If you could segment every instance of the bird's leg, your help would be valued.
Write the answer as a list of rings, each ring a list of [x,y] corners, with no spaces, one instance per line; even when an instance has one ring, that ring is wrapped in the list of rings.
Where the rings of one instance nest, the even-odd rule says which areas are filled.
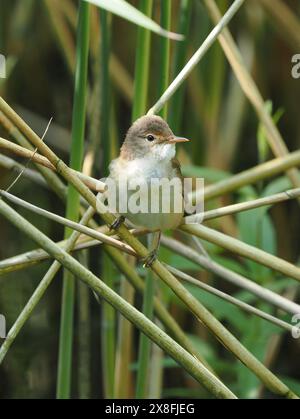
[[[122,216],[117,217],[115,220],[109,227],[110,230],[118,230],[122,223],[123,224],[125,220],[125,217],[121,215]]]
[[[157,258],[158,253],[160,244],[161,235],[161,231],[157,231],[159,232],[154,232],[152,235],[152,241],[151,245],[152,249],[146,257],[144,258],[143,259],[144,264],[143,265],[144,268],[150,268],[154,262]]]

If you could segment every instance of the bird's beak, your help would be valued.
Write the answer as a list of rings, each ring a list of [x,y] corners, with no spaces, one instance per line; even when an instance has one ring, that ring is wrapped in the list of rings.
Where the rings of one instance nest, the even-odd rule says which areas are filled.
[[[169,138],[168,142],[171,144],[180,143],[187,142],[191,141],[189,139],[182,137],[173,136]]]

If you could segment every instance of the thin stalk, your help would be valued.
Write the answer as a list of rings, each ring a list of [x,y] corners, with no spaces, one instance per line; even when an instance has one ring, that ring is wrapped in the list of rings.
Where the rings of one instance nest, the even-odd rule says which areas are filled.
[[[134,95],[132,115],[132,122],[141,116],[145,114],[147,108],[150,65],[151,41],[151,31],[139,27],[138,31],[136,51],[135,72]],[[138,353],[138,364],[136,384],[136,398],[146,398],[148,382],[149,364],[151,341],[144,334],[140,334],[139,348]],[[154,284],[152,273],[148,270],[146,277],[146,285],[143,297],[143,314],[151,319],[153,310]],[[139,10],[147,16],[151,18],[153,9],[153,0],[140,0],[139,6]]]
[[[31,204],[5,191],[0,190],[0,196],[4,197],[8,200],[12,202],[17,205],[27,209],[38,215],[41,215],[45,217],[69,228],[77,231],[88,236],[98,240],[103,243],[106,243],[112,245],[121,250],[122,250],[131,255],[136,256],[136,252],[129,246],[114,238],[110,237],[105,234],[101,232],[76,222],[72,221]]]
[[[264,100],[254,80],[249,72],[237,45],[236,44],[229,30],[226,27],[222,33],[220,33],[219,41],[244,92],[254,108],[262,124],[263,124],[268,142],[275,156],[279,157],[283,157],[287,155],[289,151],[277,127],[269,113],[266,109]],[[214,24],[217,24],[221,16],[219,9],[214,0],[201,0],[203,1]],[[287,174],[295,188],[300,187],[300,179],[298,171],[295,169],[287,170]]]
[[[43,277],[35,291],[32,295],[10,330],[5,341],[0,349],[0,365],[5,357],[9,349],[13,343],[26,322],[30,317],[33,311],[44,295],[49,286],[59,270],[62,265],[56,260],[51,266],[44,277]],[[75,232],[64,242],[63,247],[66,252],[70,252],[74,247],[80,235],[81,234],[77,232]],[[83,225],[88,223],[91,218],[94,214],[94,211],[91,207],[85,214],[82,218],[81,222]]]
[[[181,85],[204,56],[211,46],[216,40],[222,31],[228,24],[238,11],[243,4],[245,0],[235,0],[228,10],[222,18],[216,25],[197,51],[191,58],[186,65],[177,76],[154,106],[149,110],[148,114],[154,114],[160,111],[165,104],[173,95],[178,89]]]
[[[156,317],[157,317],[175,340],[209,369],[212,370],[196,348],[193,345],[184,332],[176,322],[174,318],[163,305],[158,297],[154,297],[154,308]],[[105,250],[112,259],[114,263],[127,279],[134,288],[138,292],[143,296],[145,292],[145,283],[138,274],[132,265],[128,264],[120,252],[108,246],[104,246]]]
[[[161,316],[162,320],[166,326],[167,328],[168,326],[170,330],[178,340],[180,342],[181,340],[186,348],[188,348],[191,353],[195,352],[193,348],[189,344],[187,338],[186,340],[184,333],[177,327],[176,329],[176,324],[168,313],[169,312],[162,312],[163,308],[160,309],[162,310],[157,313]],[[169,321],[165,323],[164,320],[163,313],[166,317],[170,317]],[[26,259],[31,258],[27,254]],[[81,247],[79,244],[79,248]]]
[[[163,235],[161,239],[161,244],[177,254],[181,255],[189,260],[190,260],[208,271],[230,283],[249,292],[258,298],[277,308],[293,315],[300,312],[300,306],[292,301],[276,293],[269,289],[258,284],[239,274],[224,267],[210,258],[208,258],[202,254],[200,254],[186,245],[172,238]]]
[[[220,398],[236,398],[236,396],[217,378],[191,355],[141,313],[125,301],[102,281],[89,271],[76,260],[63,250],[59,248],[56,244],[1,200],[0,201],[0,213],[14,225],[43,248],[67,269],[71,271],[73,275],[78,277],[99,295],[112,305],[152,340],[156,343],[189,372],[196,380],[204,385],[211,393]],[[297,398],[285,385],[284,389],[287,396],[291,398]]]
[[[65,200],[67,188],[66,187],[56,174],[52,172],[54,166],[50,169],[36,164],[37,169],[44,178],[49,186],[58,196],[61,200]],[[18,144],[23,147],[27,149],[32,151],[31,156],[34,150],[31,144],[5,115],[3,112],[0,112],[0,123]]]
[[[298,198],[300,197],[300,187],[295,189],[287,190],[287,191],[269,196],[236,204],[234,204],[219,208],[204,212],[203,214],[192,216],[188,216],[188,221],[192,224],[194,216],[195,223],[199,215],[203,216],[202,221],[206,221],[229,215],[235,214],[264,206],[270,206],[279,203]]]
[[[191,224],[180,227],[182,230],[203,239],[215,244],[244,257],[248,258],[273,270],[275,270],[287,276],[300,281],[300,268],[278,257],[268,253],[262,250],[247,244],[239,240],[202,225]]]
[[[203,290],[224,300],[234,305],[251,314],[253,314],[287,331],[292,332],[293,326],[290,324],[269,314],[231,296],[209,285],[204,283],[193,277],[169,265],[165,264],[169,271],[173,273],[176,277]]]
[[[78,387],[78,394],[80,399],[90,399],[92,394],[91,391],[92,384],[91,377],[91,352],[90,347],[92,331],[91,330],[91,323],[90,298],[91,294],[89,289],[83,283],[78,281],[77,283],[78,309],[78,361],[78,373],[77,377]],[[89,264],[88,251],[83,251],[78,255],[78,259],[84,266],[88,267]]]
[[[33,170],[27,168],[23,165],[12,159],[4,155],[0,155],[0,167],[2,167],[18,175],[22,174],[26,178],[38,185],[42,186],[43,188],[47,188],[49,191],[49,186],[41,174]]]
[[[146,397],[146,394],[150,398],[154,398],[153,393],[153,388],[155,388],[159,399],[163,374],[162,359],[162,354],[160,348],[154,347],[150,343],[141,336],[140,349],[139,369],[137,378],[136,395],[138,399]],[[160,38],[159,70],[158,83],[158,97],[165,91],[169,84],[170,72],[170,40],[166,38]],[[155,294],[159,295],[160,291],[159,284],[157,284],[152,273],[150,271],[146,277],[146,284],[143,305],[143,313],[149,318],[153,318],[154,298]],[[171,0],[165,0],[160,4],[161,20],[161,26],[169,30],[171,29],[171,17],[172,11]],[[166,104],[160,112],[160,116],[167,121],[168,118],[168,104]],[[148,248],[150,249],[154,242],[155,238],[155,233],[148,235]],[[148,368],[150,364],[153,368]]]
[[[29,301],[8,334],[7,338],[0,351],[0,364],[8,351],[21,329],[44,294],[60,267],[59,263],[55,262],[40,283],[34,294]],[[184,333],[173,318],[160,302],[158,298],[154,298],[154,307],[156,315],[179,344],[196,357],[206,366],[211,369],[192,345]],[[191,260],[218,275],[225,277],[221,270],[210,268],[210,265],[218,267],[216,263],[210,260],[207,260],[186,246],[173,239],[162,237],[162,243],[177,253],[190,258]],[[118,268],[126,277],[138,292],[143,293],[145,286],[143,280],[139,277],[134,268],[127,263],[120,253],[110,247],[105,246],[105,250],[112,259]],[[285,301],[295,305],[294,309],[290,310],[286,304],[276,304],[276,299],[272,298],[271,300],[265,298],[266,301],[279,307],[284,310],[294,314],[299,312],[299,306],[287,300]],[[63,242],[63,248],[69,252],[73,247],[79,236],[75,231],[67,242]],[[85,225],[94,214],[94,210],[90,208],[80,222]],[[284,302],[284,298],[275,294],[268,290],[263,289],[264,293],[270,292],[270,297],[275,296]],[[234,284],[241,286],[241,284],[235,282],[235,277],[241,277],[232,272],[230,278]],[[61,242],[57,244],[61,247]],[[226,268],[220,267],[224,270]],[[247,280],[251,284],[251,281]]]
[[[72,125],[72,137],[70,165],[74,170],[80,171],[82,167],[84,144],[85,114],[86,98],[88,58],[89,36],[89,4],[81,0],[79,8],[77,38],[74,101]],[[61,321],[60,330],[57,387],[57,398],[62,399],[66,399],[70,397],[71,389],[72,344],[73,340],[74,305],[75,301],[75,289],[74,278],[69,270],[64,272]],[[68,186],[66,218],[77,222],[80,212],[80,195],[73,185]],[[69,238],[72,232],[67,228],[65,231],[65,238]]]
[[[115,338],[116,340],[116,320],[115,311],[112,306],[104,302],[101,306],[102,311],[101,326],[101,338],[102,360],[103,377],[105,397],[110,399],[114,398],[115,363],[116,345]],[[110,289],[114,289],[114,279],[115,271],[111,261],[106,254],[102,254],[102,272],[103,280]]]
[[[223,194],[229,193],[242,187],[279,174],[286,171],[291,168],[300,165],[300,151],[294,151],[284,157],[276,158],[265,163],[256,166],[224,180],[208,186],[205,189],[205,199],[208,200]],[[0,149],[6,150],[14,154],[31,160],[32,162],[36,163],[39,169],[41,164],[44,167],[49,168],[53,171],[57,170],[53,164],[46,158],[40,154],[34,153],[26,148],[19,146],[7,140],[0,137]],[[70,169],[73,173],[77,175],[82,182],[92,190],[100,192],[103,192],[105,187],[104,183],[96,179],[74,170]],[[64,185],[60,182],[59,191],[53,188],[61,197],[64,193],[65,189]],[[189,194],[189,199],[195,199],[197,191],[195,191]],[[43,174],[49,184],[51,182]]]
[[[68,226],[72,228],[75,225],[76,230],[89,235],[90,237],[97,238],[103,242],[103,238],[104,240],[109,243],[114,241],[120,244],[118,247],[121,248],[126,245],[112,238],[107,237],[105,234],[96,231],[92,229],[86,227],[81,224],[75,223],[58,216],[50,213],[51,215],[50,219],[55,219],[60,218],[64,219],[63,224]],[[32,205],[27,203],[27,202],[15,197],[9,193],[0,191],[1,196],[5,197],[13,202],[22,206],[25,208],[30,209],[35,208],[35,213],[43,215],[45,213],[49,216],[48,212]],[[213,210],[204,214],[204,218],[206,219],[205,214],[220,215],[218,212],[220,210]],[[263,199],[255,200],[254,202],[265,200],[265,198],[261,198]],[[277,194],[277,195],[281,197],[282,194]],[[239,206],[244,204],[235,204]],[[126,251],[128,249],[123,249]],[[291,196],[288,197],[291,198]]]
[[[208,290],[209,292],[211,287],[212,288],[211,292],[215,293],[214,292],[214,290],[212,287],[206,286],[206,284],[204,284],[203,283],[203,287],[207,287],[209,288]],[[196,285],[201,286],[202,286],[202,282],[201,284],[199,281],[194,280],[195,283],[196,281]],[[1,195],[7,198],[10,194],[5,193],[1,194]],[[13,202],[17,203],[15,199],[12,199],[12,203]],[[89,229],[90,231],[95,233],[95,231],[90,229]],[[168,268],[172,273],[172,268],[171,270],[169,266]],[[180,273],[180,271],[177,271],[177,275],[176,275],[178,278],[178,272]],[[183,277],[179,275],[181,277],[186,280],[187,276],[184,278]],[[83,227],[81,226],[83,225],[79,224],[77,225]],[[299,311],[298,310],[297,308],[295,312]],[[181,273],[181,275],[186,275],[182,273]],[[28,205],[25,205],[25,209],[27,206]],[[103,235],[100,237],[104,236],[105,237],[107,236]],[[244,308],[247,310],[247,307]],[[251,305],[250,308],[251,309],[252,309]],[[236,299],[231,299],[234,300],[235,300]],[[247,305],[248,304],[244,305],[247,306]],[[79,230],[80,232],[80,227]],[[225,296],[226,298],[226,293]],[[233,297],[228,297],[231,298]],[[235,303],[234,301],[232,302]],[[281,195],[280,193],[279,195]],[[174,271],[173,273],[175,273]],[[221,294],[223,294],[222,292]],[[242,304],[244,304],[243,302]],[[255,308],[254,310],[256,310]],[[250,311],[249,309],[248,311]],[[18,201],[18,198],[17,199]],[[221,296],[222,298],[222,295]]]
[[[37,249],[0,261],[0,276],[10,272],[14,272],[25,269],[29,267],[37,264],[41,262],[49,259],[49,255],[41,249]],[[78,243],[75,248],[76,252],[77,251],[90,248],[96,246],[101,245],[102,241],[98,238],[94,240],[84,235],[79,237]],[[117,236],[110,237],[107,226],[103,226],[98,228],[94,232],[98,233],[107,234],[107,240],[103,239],[103,243],[105,242],[123,251],[124,249],[118,244],[124,244],[117,239]],[[141,236],[148,233],[148,230],[139,229],[135,229],[130,232],[135,236]],[[66,240],[63,240],[59,242],[58,241],[57,245],[62,246],[66,243]],[[111,241],[110,242],[110,238],[115,239],[117,242]],[[77,226],[76,231],[81,228]],[[91,220],[90,224],[95,223]]]
[[[197,318],[228,348],[251,370],[261,379],[268,389],[277,394],[281,394],[285,397],[293,397],[293,393],[270,371],[245,348],[216,318],[181,285],[179,281],[161,264],[159,260],[155,260],[151,268],[174,292]],[[67,166],[37,135],[13,110],[1,97],[0,100],[0,109],[13,120],[16,125],[39,150],[43,154],[47,157],[61,175],[75,187],[78,191],[99,214],[106,224],[111,225],[116,219],[114,215],[107,213],[104,205],[96,199],[94,195]],[[129,244],[138,254],[142,259],[148,255],[148,251],[144,245],[132,235],[125,225],[120,225],[118,232],[119,236]]]
[[[111,34],[110,15],[104,10],[100,10],[100,27],[101,31],[100,52],[101,75],[100,76],[100,89],[101,93],[100,100],[100,138],[103,154],[103,164],[102,171],[104,175],[107,175],[109,164],[112,158],[111,153],[111,147],[109,131],[109,125],[111,112],[110,111],[110,80],[109,75]]]
[[[300,165],[300,151],[295,151],[284,157],[274,159],[244,171],[227,179],[221,181],[207,186],[205,190],[204,200],[210,200],[217,197],[237,190],[247,185],[252,184],[279,174],[286,171],[290,168]],[[197,191],[194,191],[187,196],[194,201],[197,195]]]
[[[151,368],[149,380],[149,388],[148,392],[149,396],[149,399],[162,399],[162,388],[164,375],[164,371],[163,364],[164,354],[162,350],[157,345],[153,345],[151,357]],[[162,328],[162,324],[156,319],[156,323],[159,328]]]
[[[108,167],[112,158],[111,151],[111,138],[109,130],[109,126],[111,113],[110,92],[110,84],[109,71],[111,35],[110,14],[104,10],[100,10],[100,29],[101,33],[100,50],[100,141],[95,141],[94,146],[94,155],[98,160],[99,156],[99,143],[101,144],[102,154],[102,173],[105,177],[108,173]],[[115,360],[116,343],[115,338],[116,323],[115,310],[109,304],[104,303],[101,308],[102,315],[101,320],[101,331],[102,365],[104,389],[105,397],[109,399],[114,398]],[[105,283],[112,289],[114,289],[114,270],[111,261],[104,253],[102,256],[102,277]]]
[[[54,262],[30,299],[20,314],[18,318],[8,334],[7,338],[0,351],[0,363],[3,361],[4,357],[33,311],[45,293],[50,284],[57,273],[61,266],[58,262]],[[156,314],[161,321],[178,342],[182,346],[206,365],[205,363],[190,342],[183,331],[157,298],[154,303]],[[127,278],[135,289],[142,294],[145,286],[143,280],[139,277],[134,268],[129,265],[119,252],[115,252],[111,247],[105,247],[105,250],[119,269]],[[80,244],[78,232],[74,232],[69,239],[56,244],[63,248],[68,252],[72,251],[74,247],[79,250],[87,248],[84,243]],[[91,218],[94,214],[94,210],[90,207],[81,220],[80,225],[84,225],[88,223]],[[44,251],[39,251],[39,257],[43,252],[45,257],[51,257]],[[26,261],[31,258],[28,252],[25,256]],[[100,243],[97,241],[93,241],[94,245]],[[15,265],[16,261],[12,263]]]
[[[134,378],[135,374],[131,367],[135,354],[135,337],[133,325],[119,313],[117,323],[117,338],[115,363],[114,396],[116,399],[123,398],[127,399],[134,397],[135,386],[134,383]],[[110,255],[106,248],[103,249],[109,257],[111,257],[113,265],[117,268],[116,270],[120,272],[120,296],[132,305],[134,305],[135,299],[135,289],[127,278],[118,267],[116,260],[116,255],[120,252],[114,252]],[[113,157],[115,157],[119,151],[118,138],[119,136],[118,123],[115,106],[113,106],[110,124],[111,124],[111,135],[113,140],[111,144],[111,152]],[[121,255],[122,262],[128,266],[133,267],[133,271],[136,263],[136,259],[132,257],[125,257]],[[131,84],[131,97],[133,98],[133,81],[124,79],[124,86],[128,82],[129,91]],[[122,80],[122,68],[119,68],[120,72],[119,75]],[[131,99],[130,106],[133,104]]]
[[[141,334],[139,345],[138,366],[136,388],[136,399],[143,399],[147,396],[149,389],[149,373],[151,350],[151,341],[143,336]],[[155,281],[153,276],[151,273],[147,273],[145,284],[145,287],[143,299],[143,306],[142,311],[145,316],[150,319],[154,318],[153,317],[153,313],[155,292]],[[148,247],[150,250],[153,240],[154,233],[148,235]]]
[[[41,155],[25,148],[17,145],[5,139],[0,137],[0,149],[2,149],[14,153],[14,154],[31,160],[31,161],[51,170],[52,171],[56,171],[56,168],[50,163],[48,159]],[[105,185],[100,181],[73,169],[71,169],[84,183],[86,185],[91,189],[99,192],[103,192]],[[55,192],[60,194],[59,195],[62,199],[65,194],[66,190],[64,185],[60,181],[60,184],[56,183],[59,189],[55,187]],[[51,181],[43,174],[47,181],[52,187]]]
[[[121,315],[118,315],[118,335],[116,348],[116,356],[115,381],[114,395],[116,399],[129,399],[133,397],[133,373],[130,367],[133,360],[132,358],[133,344],[133,326],[128,320]],[[135,288],[128,282],[124,276],[121,276],[120,294],[126,301],[132,305],[134,305]]]
[[[300,188],[296,188],[284,192],[261,198],[241,203],[230,205],[204,212],[203,214],[196,214],[185,218],[185,222],[191,223],[199,218],[200,215],[202,216],[202,221],[206,221],[246,211],[264,206],[270,206],[274,204],[283,202],[300,197]],[[107,236],[88,227],[84,226],[31,204],[5,191],[0,190],[0,195],[6,198],[12,202],[42,216],[78,231],[90,237],[96,238],[107,243],[107,242],[131,255],[136,256],[136,253],[129,247],[125,244],[112,238],[108,238]],[[10,159],[0,155],[0,165],[10,169],[16,169],[17,173],[23,172],[25,167]],[[27,169],[26,176],[35,181],[43,186],[47,187],[47,185],[43,179],[38,177],[36,173]]]

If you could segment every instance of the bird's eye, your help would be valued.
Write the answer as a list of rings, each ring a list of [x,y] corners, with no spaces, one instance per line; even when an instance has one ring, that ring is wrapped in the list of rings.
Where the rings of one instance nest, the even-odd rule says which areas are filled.
[[[155,138],[153,135],[149,134],[150,135],[146,135],[148,136],[146,137],[148,141],[152,142],[153,140],[154,142]]]

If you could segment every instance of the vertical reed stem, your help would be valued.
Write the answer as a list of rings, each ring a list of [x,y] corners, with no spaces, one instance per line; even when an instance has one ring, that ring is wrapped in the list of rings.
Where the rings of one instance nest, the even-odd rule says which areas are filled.
[[[89,41],[89,6],[87,2],[81,1],[79,7],[76,54],[76,65],[73,114],[72,125],[72,139],[70,165],[74,170],[81,170],[83,157],[85,121],[86,94],[87,86],[88,51]],[[70,398],[71,390],[71,378],[73,329],[74,311],[75,289],[74,278],[69,271],[64,271],[63,291],[59,347],[59,355],[57,385],[57,398],[62,399]],[[74,221],[78,221],[80,208],[80,195],[71,184],[68,188],[66,218]],[[65,238],[69,237],[71,233],[71,229],[65,229]]]

